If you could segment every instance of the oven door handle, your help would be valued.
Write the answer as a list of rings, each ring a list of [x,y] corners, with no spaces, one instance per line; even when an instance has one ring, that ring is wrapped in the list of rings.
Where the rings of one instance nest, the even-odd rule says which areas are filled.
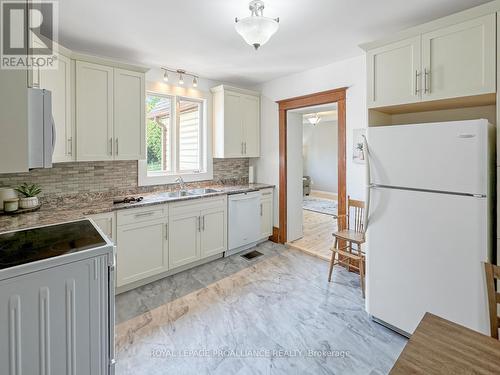
[[[112,258],[108,267],[109,288],[108,293],[108,310],[109,318],[108,337],[109,346],[108,350],[109,356],[108,358],[109,362],[109,375],[115,375],[115,365],[116,361],[115,356],[115,338],[114,334],[115,330],[115,291],[116,263],[115,258],[116,250],[116,246],[114,246]]]

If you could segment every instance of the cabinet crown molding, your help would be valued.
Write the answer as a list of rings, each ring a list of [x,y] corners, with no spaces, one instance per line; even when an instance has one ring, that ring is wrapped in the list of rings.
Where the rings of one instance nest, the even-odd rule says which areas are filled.
[[[359,47],[365,51],[367,51],[402,40],[413,37],[442,28],[484,16],[489,14],[493,14],[500,11],[500,0],[496,0],[475,7],[440,18],[394,33],[391,36],[374,41],[360,44]]]
[[[211,92],[214,93],[226,91],[236,92],[242,94],[260,97],[260,92],[250,90],[226,85],[220,85],[210,89]]]

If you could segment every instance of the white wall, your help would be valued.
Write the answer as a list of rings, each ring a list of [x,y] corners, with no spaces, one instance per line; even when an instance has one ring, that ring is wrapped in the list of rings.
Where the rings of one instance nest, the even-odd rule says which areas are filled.
[[[348,87],[346,103],[347,111],[347,193],[356,199],[364,199],[364,166],[352,163],[352,130],[356,128],[367,127],[366,93],[366,67],[364,55],[284,77],[265,83],[254,88],[262,93],[261,104],[261,158],[250,160],[255,169],[256,181],[279,186],[279,151],[278,106],[275,101],[342,87]],[[278,227],[278,194],[275,194],[274,225]]]
[[[302,152],[303,144],[302,140],[303,136],[303,118],[302,114],[289,112],[287,114],[287,124],[288,128],[287,135],[287,196],[288,203],[287,206],[287,241],[293,241],[303,237],[303,211],[302,207],[303,197],[303,184],[302,180],[303,162]]]
[[[338,125],[337,121],[322,121],[315,125],[310,124],[306,122],[303,126],[303,174],[311,177],[311,189],[316,190],[334,193],[338,193],[338,175],[337,171],[338,151]]]

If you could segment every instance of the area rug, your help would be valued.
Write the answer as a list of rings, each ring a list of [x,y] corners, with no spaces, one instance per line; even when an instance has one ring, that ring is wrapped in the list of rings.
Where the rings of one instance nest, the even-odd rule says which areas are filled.
[[[333,216],[337,216],[337,201],[307,196],[303,196],[303,209],[316,212]]]

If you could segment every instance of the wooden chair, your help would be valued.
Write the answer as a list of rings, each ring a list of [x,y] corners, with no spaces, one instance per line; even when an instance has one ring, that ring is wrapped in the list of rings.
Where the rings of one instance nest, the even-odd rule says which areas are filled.
[[[337,218],[337,231],[333,233],[334,239],[334,244],[331,249],[332,253],[330,264],[328,280],[330,283],[334,265],[339,264],[346,266],[348,271],[353,270],[358,271],[360,275],[360,279],[363,298],[365,297],[365,254],[362,250],[361,246],[365,241],[365,202],[351,199],[348,196],[348,208],[347,215],[339,215]],[[356,244],[356,248],[352,247]]]
[[[489,263],[484,263],[486,278],[489,308],[490,324],[490,334],[492,338],[499,339],[499,332],[500,318],[497,313],[497,304],[500,304],[500,293],[495,291],[495,281],[500,278],[500,267]]]

